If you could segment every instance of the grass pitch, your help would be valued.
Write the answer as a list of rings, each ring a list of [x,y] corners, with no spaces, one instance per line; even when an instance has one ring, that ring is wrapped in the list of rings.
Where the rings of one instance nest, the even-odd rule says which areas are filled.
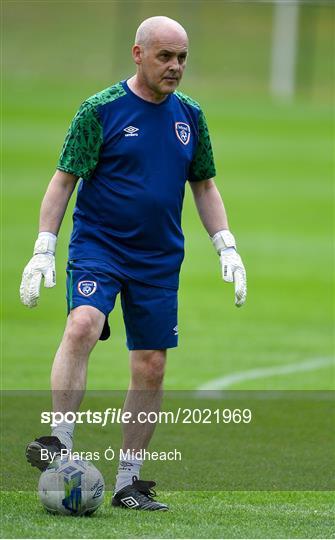
[[[110,507],[110,493],[106,493],[106,498],[103,504],[91,518],[77,518],[48,515],[39,504],[35,493],[27,493],[3,494],[3,523],[2,528],[4,537],[10,538],[193,538],[334,538],[333,501],[330,493],[290,492],[265,493],[257,492],[240,493],[234,492],[185,492],[161,493],[161,500],[172,506],[170,512],[134,512]]]

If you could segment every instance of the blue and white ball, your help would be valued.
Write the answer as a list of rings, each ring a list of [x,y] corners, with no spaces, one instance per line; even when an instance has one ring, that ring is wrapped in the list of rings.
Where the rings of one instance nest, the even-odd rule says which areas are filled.
[[[93,514],[103,502],[105,489],[103,476],[97,468],[90,462],[85,460],[65,458],[56,460],[41,474],[38,486],[38,493],[42,504],[47,511],[56,514],[80,516]]]

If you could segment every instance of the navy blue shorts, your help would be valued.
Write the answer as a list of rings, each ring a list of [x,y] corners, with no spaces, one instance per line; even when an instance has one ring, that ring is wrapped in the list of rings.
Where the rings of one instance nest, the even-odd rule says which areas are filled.
[[[104,340],[108,339],[110,332],[108,321],[109,313],[113,310],[118,292],[120,294],[127,339],[127,346],[129,350],[153,350],[171,348],[178,346],[177,306],[178,308],[177,290],[149,285],[132,279],[122,274],[107,263],[90,259],[78,261],[69,261],[67,269],[67,295],[68,313],[73,309],[82,305],[93,306],[106,315],[106,321],[100,339]]]

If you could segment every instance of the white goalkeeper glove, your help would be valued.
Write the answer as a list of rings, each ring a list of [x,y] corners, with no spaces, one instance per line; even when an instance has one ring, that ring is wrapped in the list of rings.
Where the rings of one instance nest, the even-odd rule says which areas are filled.
[[[28,307],[31,308],[35,307],[40,294],[40,288],[42,277],[44,277],[44,286],[48,288],[54,287],[56,284],[55,259],[55,253],[57,238],[54,234],[47,232],[40,232],[34,246],[33,256],[27,265],[24,270],[20,287],[20,294],[21,302]]]
[[[240,256],[236,251],[236,245],[234,237],[230,231],[226,230],[221,230],[211,237],[212,242],[216,250],[220,257],[220,260],[223,280],[227,282],[234,282],[235,286],[235,304],[238,308],[243,305],[246,299],[247,292],[246,273],[243,263]]]

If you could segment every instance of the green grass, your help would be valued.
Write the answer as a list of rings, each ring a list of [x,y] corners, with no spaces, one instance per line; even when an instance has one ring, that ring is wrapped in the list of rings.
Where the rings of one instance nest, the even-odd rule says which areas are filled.
[[[202,103],[208,120],[218,169],[217,184],[224,197],[232,229],[248,271],[248,303],[239,311],[233,305],[233,289],[221,281],[218,259],[198,219],[189,189],[186,194],[183,223],[186,240],[186,257],[182,270],[179,309],[180,347],[170,351],[166,377],[166,389],[194,389],[209,380],[250,369],[285,365],[311,359],[333,357],[334,348],[333,317],[332,199],[333,195],[333,108],[331,100],[334,89],[331,62],[334,10],[329,7],[301,6],[297,99],[290,103],[275,102],[268,96],[268,86],[272,9],[270,5],[217,2],[196,2],[190,11],[187,2],[161,2],[161,11],[182,21],[190,29],[191,45],[190,63],[182,89]],[[51,363],[65,324],[65,267],[73,200],[62,227],[57,252],[58,287],[42,293],[38,309],[29,311],[19,303],[18,292],[22,269],[30,257],[37,230],[38,210],[48,181],[53,173],[66,129],[82,99],[132,73],[128,44],[139,20],[154,13],[150,2],[117,2],[68,2],[4,2],[4,56],[5,76],[3,86],[4,139],[3,186],[3,315],[2,388],[7,389],[48,389]],[[5,443],[16,444],[9,469],[19,470],[27,492],[2,492],[2,538],[148,538],[335,538],[331,492],[207,492],[164,492],[164,481],[157,486],[162,499],[172,507],[170,513],[135,513],[110,508],[108,498],[93,518],[64,518],[47,515],[32,491],[38,476],[24,464],[24,448],[30,425],[12,422],[17,437]],[[93,390],[127,388],[129,374],[122,319],[119,303],[111,316],[112,338],[106,343],[99,343],[92,354],[89,368],[88,387]],[[236,383],[231,389],[283,389],[320,390],[334,387],[334,370],[330,367]],[[187,475],[206,476],[206,467],[194,470],[190,464]],[[111,467],[109,481],[113,479],[115,467]]]
[[[220,493],[206,492],[199,493],[189,492],[161,493],[161,500],[170,505],[172,509],[167,513],[151,513],[131,512],[110,507],[110,493],[106,494],[105,502],[95,515],[89,518],[80,518],[53,516],[49,515],[39,506],[36,495],[32,493],[18,493],[3,496],[3,515],[2,528],[3,536],[7,538],[171,538],[334,538],[335,532],[333,516],[334,506],[331,494],[327,493],[293,492],[262,493],[258,492],[239,493],[235,492]]]

